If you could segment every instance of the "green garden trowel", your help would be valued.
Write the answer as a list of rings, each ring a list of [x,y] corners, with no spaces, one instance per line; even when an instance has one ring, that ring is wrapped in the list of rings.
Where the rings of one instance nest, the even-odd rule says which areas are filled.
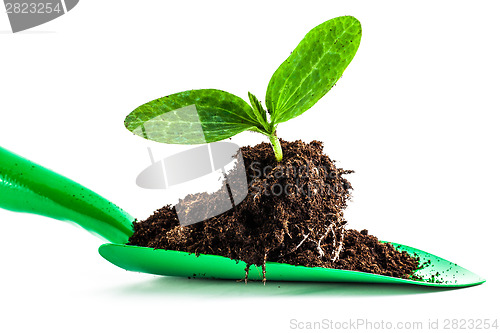
[[[245,275],[246,263],[215,255],[196,255],[183,252],[125,245],[133,232],[133,217],[112,203],[92,191],[73,181],[8,151],[0,147],[0,207],[12,211],[32,213],[75,223],[87,230],[102,237],[111,243],[100,245],[99,252],[106,260],[126,270],[161,275],[221,279],[242,279]],[[410,284],[437,287],[463,287],[482,284],[485,280],[464,268],[434,255],[408,246],[392,243],[398,249],[419,257],[422,263],[426,263],[417,272],[419,279],[403,279],[361,272],[322,268],[313,268],[268,262],[266,266],[266,280],[287,281],[342,282]],[[261,268],[251,266],[248,277],[252,280],[263,280]]]

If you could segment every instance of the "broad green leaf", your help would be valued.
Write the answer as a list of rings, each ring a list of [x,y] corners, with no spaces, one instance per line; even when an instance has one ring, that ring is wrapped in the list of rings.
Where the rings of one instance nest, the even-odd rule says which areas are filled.
[[[134,133],[147,139],[163,143],[184,144],[199,144],[218,141],[228,138],[248,129],[260,130],[262,128],[251,107],[242,99],[224,91],[212,89],[205,89],[201,90],[190,90],[174,94],[151,101],[137,108],[127,116],[124,123],[127,129]]]
[[[311,107],[333,87],[353,58],[359,46],[361,37],[361,24],[355,17],[345,16],[332,19],[321,24],[310,31],[286,60],[280,66],[273,75],[269,83],[266,94],[266,105],[271,115],[271,119],[274,124],[284,122],[301,114]]]

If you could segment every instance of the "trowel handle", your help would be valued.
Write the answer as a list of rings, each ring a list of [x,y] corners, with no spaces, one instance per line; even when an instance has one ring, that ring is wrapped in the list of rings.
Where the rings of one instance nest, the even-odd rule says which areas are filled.
[[[69,179],[21,157],[0,147],[0,208],[13,211],[37,214],[60,220],[71,221],[113,243],[126,243],[133,232],[132,222],[134,219],[129,214],[96,193]]]

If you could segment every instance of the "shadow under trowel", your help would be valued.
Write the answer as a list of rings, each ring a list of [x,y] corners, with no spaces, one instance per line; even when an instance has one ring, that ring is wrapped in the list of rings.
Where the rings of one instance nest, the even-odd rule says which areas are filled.
[[[144,295],[159,296],[172,295],[200,297],[213,296],[230,298],[235,297],[294,296],[343,297],[392,296],[443,292],[453,290],[458,288],[441,288],[412,285],[386,284],[341,283],[301,282],[283,282],[269,281],[264,285],[261,281],[238,282],[230,280],[190,279],[179,277],[155,277],[146,281],[109,289],[106,291],[115,295]]]

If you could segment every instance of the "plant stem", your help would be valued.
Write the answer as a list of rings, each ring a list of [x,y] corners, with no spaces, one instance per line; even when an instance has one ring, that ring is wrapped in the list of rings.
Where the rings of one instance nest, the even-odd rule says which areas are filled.
[[[277,161],[279,162],[282,160],[283,156],[283,155],[279,139],[276,135],[276,131],[274,134],[268,136],[271,142],[275,155]]]

